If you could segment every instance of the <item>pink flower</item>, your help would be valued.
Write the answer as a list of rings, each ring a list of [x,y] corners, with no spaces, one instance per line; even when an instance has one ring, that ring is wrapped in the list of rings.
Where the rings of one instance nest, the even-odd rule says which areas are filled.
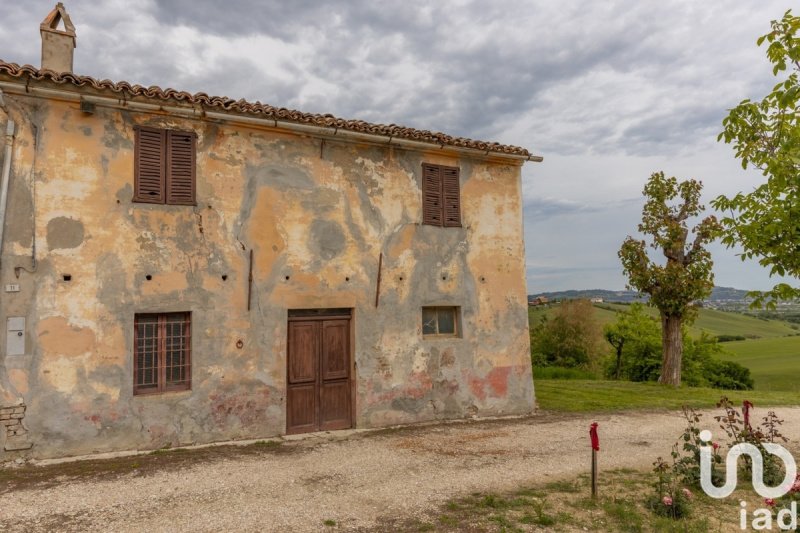
[[[772,507],[776,505],[775,500],[771,498],[766,498],[764,501],[764,503],[768,506]]]
[[[797,480],[796,479],[791,488],[792,493],[793,492],[800,492],[800,479]]]
[[[673,502],[673,499],[669,496],[664,496],[662,500],[663,504],[667,506],[671,506]]]
[[[712,446],[714,450],[714,451],[718,450],[720,446],[719,443],[714,442],[713,441]]]
[[[691,491],[687,488],[683,488],[682,491],[683,495],[688,499],[691,499],[693,495]]]

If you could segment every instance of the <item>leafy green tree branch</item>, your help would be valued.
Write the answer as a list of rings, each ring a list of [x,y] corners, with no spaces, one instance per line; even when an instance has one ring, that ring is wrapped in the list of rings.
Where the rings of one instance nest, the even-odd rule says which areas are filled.
[[[739,193],[732,197],[720,196],[711,203],[714,208],[726,215],[720,220],[725,229],[722,242],[729,247],[741,245],[743,249],[742,260],[754,258],[773,275],[800,279],[800,17],[793,16],[789,9],[780,20],[771,21],[771,31],[757,40],[758,47],[767,42],[766,54],[773,67],[773,76],[786,75],[762,101],[744,100],[731,110],[723,122],[723,130],[717,138],[731,145],[743,168],[756,168],[766,177],[766,181],[748,193]],[[800,297],[800,287],[778,282],[770,291],[751,293],[755,307],[765,305],[773,309],[778,300],[788,300]]]

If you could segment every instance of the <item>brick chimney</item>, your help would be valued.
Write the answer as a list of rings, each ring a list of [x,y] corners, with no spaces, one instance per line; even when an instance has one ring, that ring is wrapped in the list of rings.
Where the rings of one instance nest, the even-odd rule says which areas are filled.
[[[41,68],[55,71],[60,73],[73,71],[73,57],[76,44],[76,36],[75,29],[63,4],[59,2],[43,21],[40,26],[40,32],[42,41],[41,62]],[[60,25],[64,29],[59,29]]]

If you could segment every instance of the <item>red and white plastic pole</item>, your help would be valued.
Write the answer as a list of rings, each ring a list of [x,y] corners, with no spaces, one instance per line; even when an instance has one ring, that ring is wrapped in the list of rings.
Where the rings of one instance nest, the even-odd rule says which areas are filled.
[[[599,445],[599,437],[597,432],[598,424],[595,422],[590,425],[590,431],[589,429],[592,450],[591,473],[591,490],[592,498],[597,498],[598,473],[598,467],[597,454],[600,448]]]

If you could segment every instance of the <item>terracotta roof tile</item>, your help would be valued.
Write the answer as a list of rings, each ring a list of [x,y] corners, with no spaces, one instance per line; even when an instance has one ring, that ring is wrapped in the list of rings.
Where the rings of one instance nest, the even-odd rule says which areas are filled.
[[[59,84],[67,84],[77,87],[89,87],[98,91],[106,91],[129,96],[189,103],[231,112],[302,124],[334,128],[389,137],[405,139],[434,144],[474,149],[494,153],[528,157],[532,155],[526,148],[453,136],[442,133],[405,127],[393,124],[387,125],[375,124],[359,120],[347,120],[328,114],[312,114],[284,108],[279,108],[257,102],[250,102],[243,99],[235,100],[226,97],[212,96],[201,92],[193,94],[168,88],[164,89],[157,86],[145,87],[124,82],[113,82],[109,80],[97,80],[88,76],[82,76],[71,73],[59,73],[45,69],[38,69],[32,66],[4,62],[0,59],[0,76],[4,75],[29,81],[47,81]]]

